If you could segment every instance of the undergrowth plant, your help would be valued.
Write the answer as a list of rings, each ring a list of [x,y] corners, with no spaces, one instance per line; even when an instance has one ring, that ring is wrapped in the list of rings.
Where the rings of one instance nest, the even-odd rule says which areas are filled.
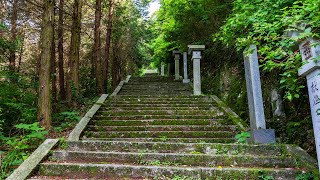
[[[1,132],[0,135],[0,142],[5,145],[8,152],[2,160],[0,172],[1,172],[1,174],[0,178],[3,179],[9,175],[15,167],[19,165],[25,160],[26,160],[29,155],[33,150],[39,144],[45,139],[45,135],[49,133],[42,128],[40,127],[38,122],[31,124],[22,124],[22,123],[15,126],[15,130],[18,135],[9,137],[5,137]]]
[[[247,143],[247,139],[251,137],[250,133],[248,132],[242,132],[238,134],[235,136],[235,137],[237,141],[237,143],[241,143],[242,144]]]

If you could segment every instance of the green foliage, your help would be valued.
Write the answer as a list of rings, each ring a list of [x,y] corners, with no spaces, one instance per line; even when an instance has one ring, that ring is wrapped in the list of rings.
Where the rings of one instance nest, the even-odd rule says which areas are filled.
[[[274,177],[272,176],[268,176],[263,175],[259,176],[259,179],[266,180],[274,180]]]
[[[299,99],[301,95],[301,90],[305,87],[301,84],[305,83],[299,78],[297,73],[302,64],[300,54],[296,51],[297,49],[295,42],[300,39],[303,39],[309,36],[319,37],[319,33],[318,30],[320,26],[318,21],[320,18],[319,10],[320,4],[312,0],[301,1],[299,0],[286,0],[280,1],[276,0],[256,1],[236,0],[233,4],[233,12],[229,17],[225,25],[221,27],[221,31],[214,36],[214,41],[220,41],[227,45],[237,46],[238,51],[242,51],[243,49],[251,44],[256,44],[259,48],[258,52],[260,56],[261,68],[266,72],[276,70],[282,72],[280,81],[281,87],[285,92],[285,97],[290,101],[294,99]],[[291,38],[286,35],[292,30],[299,30],[297,25],[302,23],[310,24],[311,27],[302,27],[300,36],[296,38]]]
[[[31,80],[17,73],[8,72],[4,71],[0,71],[0,76],[3,80],[0,83],[0,110],[1,108],[0,117],[0,126],[3,130],[3,135],[10,136],[11,129],[15,127],[13,126],[20,123],[30,124],[28,123],[34,123],[36,120],[36,96],[33,91],[34,85]]]
[[[152,59],[159,68],[162,61],[166,63],[172,62],[172,50],[177,48],[186,51],[189,44],[207,44],[210,40],[210,35],[215,32],[216,32],[230,10],[229,5],[231,1],[227,0],[222,2],[217,0],[196,0],[198,1],[190,0],[161,0],[161,7],[159,11],[156,15],[156,19],[153,19],[151,23],[153,25],[152,30],[154,38],[150,45],[153,54]]]
[[[27,159],[28,156],[32,151],[39,143],[45,139],[45,135],[48,134],[48,131],[44,131],[44,128],[39,127],[39,123],[37,121],[36,123],[30,124],[19,124],[15,126],[16,132],[19,135],[10,137],[6,137],[1,134],[0,135],[0,142],[5,145],[7,150],[9,150],[5,157],[2,161],[1,172],[1,179],[4,178],[9,175],[12,171],[14,167],[20,165],[23,161]]]
[[[64,111],[66,112],[62,112],[54,114],[54,131],[57,132],[61,132],[66,130],[73,126],[80,120],[79,113],[80,112],[74,111]]]
[[[296,178],[296,180],[313,180],[314,178],[313,174],[311,173],[301,173],[303,174],[299,174]]]
[[[235,136],[235,137],[237,141],[237,143],[243,143],[241,144],[246,143],[247,143],[247,139],[251,137],[250,133],[248,132],[242,132],[238,134]]]

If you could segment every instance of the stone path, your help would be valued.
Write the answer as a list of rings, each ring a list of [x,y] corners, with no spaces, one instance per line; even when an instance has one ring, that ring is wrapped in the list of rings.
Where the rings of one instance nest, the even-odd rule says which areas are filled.
[[[144,77],[133,77],[122,89],[118,95],[111,98],[106,102],[92,119],[84,132],[80,141],[67,142],[67,146],[58,147],[47,160],[39,165],[39,170],[33,179],[139,179],[251,179],[263,179],[263,177],[271,176],[275,179],[293,179],[309,166],[298,160],[287,145],[252,145],[235,143],[234,136],[238,133],[238,129],[220,107],[207,96],[192,96],[192,91],[188,85],[163,77],[159,77],[153,74],[149,74]],[[298,152],[303,152],[291,147]]]

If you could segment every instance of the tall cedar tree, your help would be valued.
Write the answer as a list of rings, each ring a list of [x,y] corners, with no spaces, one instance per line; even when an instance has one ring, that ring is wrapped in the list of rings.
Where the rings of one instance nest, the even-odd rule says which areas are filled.
[[[72,20],[73,18],[71,33],[70,55],[68,66],[68,70],[67,91],[67,95],[68,105],[71,106],[76,106],[76,97],[78,97],[79,93],[79,61],[81,37],[80,38],[81,30],[81,16],[82,0],[75,0],[74,3]]]
[[[56,77],[56,53],[55,36],[55,28],[54,30],[55,24],[55,16],[56,14],[54,9],[54,16],[52,26],[53,24],[53,28],[52,39],[53,37],[52,43],[51,60],[51,77],[52,95],[52,108],[53,112],[56,112],[57,100],[57,94]]]
[[[108,70],[109,66],[110,52],[111,36],[112,32],[113,18],[113,14],[114,4],[113,0],[109,0],[109,8],[108,15],[107,28],[106,37],[105,52],[105,56],[103,68],[103,75],[104,83],[105,93],[107,93],[107,92],[108,86],[107,88],[108,82]]]
[[[42,24],[41,39],[41,56],[40,60],[39,81],[39,88],[38,109],[38,113],[37,117],[40,122],[41,126],[48,130],[51,128],[51,101],[50,78],[50,66],[52,46],[53,36],[53,29],[54,7],[54,0],[44,0],[44,8]]]
[[[18,0],[13,0],[12,3],[12,7],[11,24],[11,37],[13,42],[16,41],[17,35],[17,18],[18,4]],[[9,66],[10,71],[15,71],[16,51],[15,47],[14,49],[13,47],[12,49],[10,49]]]
[[[64,23],[64,11],[63,13],[64,5],[64,0],[60,0],[59,6],[59,10],[58,31],[58,38],[59,36],[58,45],[58,60],[59,78],[59,85],[60,99],[62,100],[66,100],[65,79],[64,66],[64,49],[63,45],[64,41],[63,36],[64,38],[64,31],[63,27]]]
[[[104,92],[103,85],[102,73],[101,60],[101,42],[100,38],[101,32],[100,26],[101,22],[101,5],[102,1],[100,0],[96,0],[95,15],[94,37],[94,46],[93,63],[92,65],[96,67],[92,69],[96,70],[95,71],[95,75],[97,88],[97,92],[98,94],[102,94]]]

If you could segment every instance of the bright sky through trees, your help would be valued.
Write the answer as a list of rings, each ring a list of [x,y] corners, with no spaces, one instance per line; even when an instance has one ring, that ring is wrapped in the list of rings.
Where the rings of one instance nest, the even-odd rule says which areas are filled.
[[[149,9],[148,12],[149,10],[149,15],[147,16],[151,17],[153,13],[157,11],[157,9],[158,11],[160,7],[160,3],[159,0],[154,0],[154,1],[150,3]]]

